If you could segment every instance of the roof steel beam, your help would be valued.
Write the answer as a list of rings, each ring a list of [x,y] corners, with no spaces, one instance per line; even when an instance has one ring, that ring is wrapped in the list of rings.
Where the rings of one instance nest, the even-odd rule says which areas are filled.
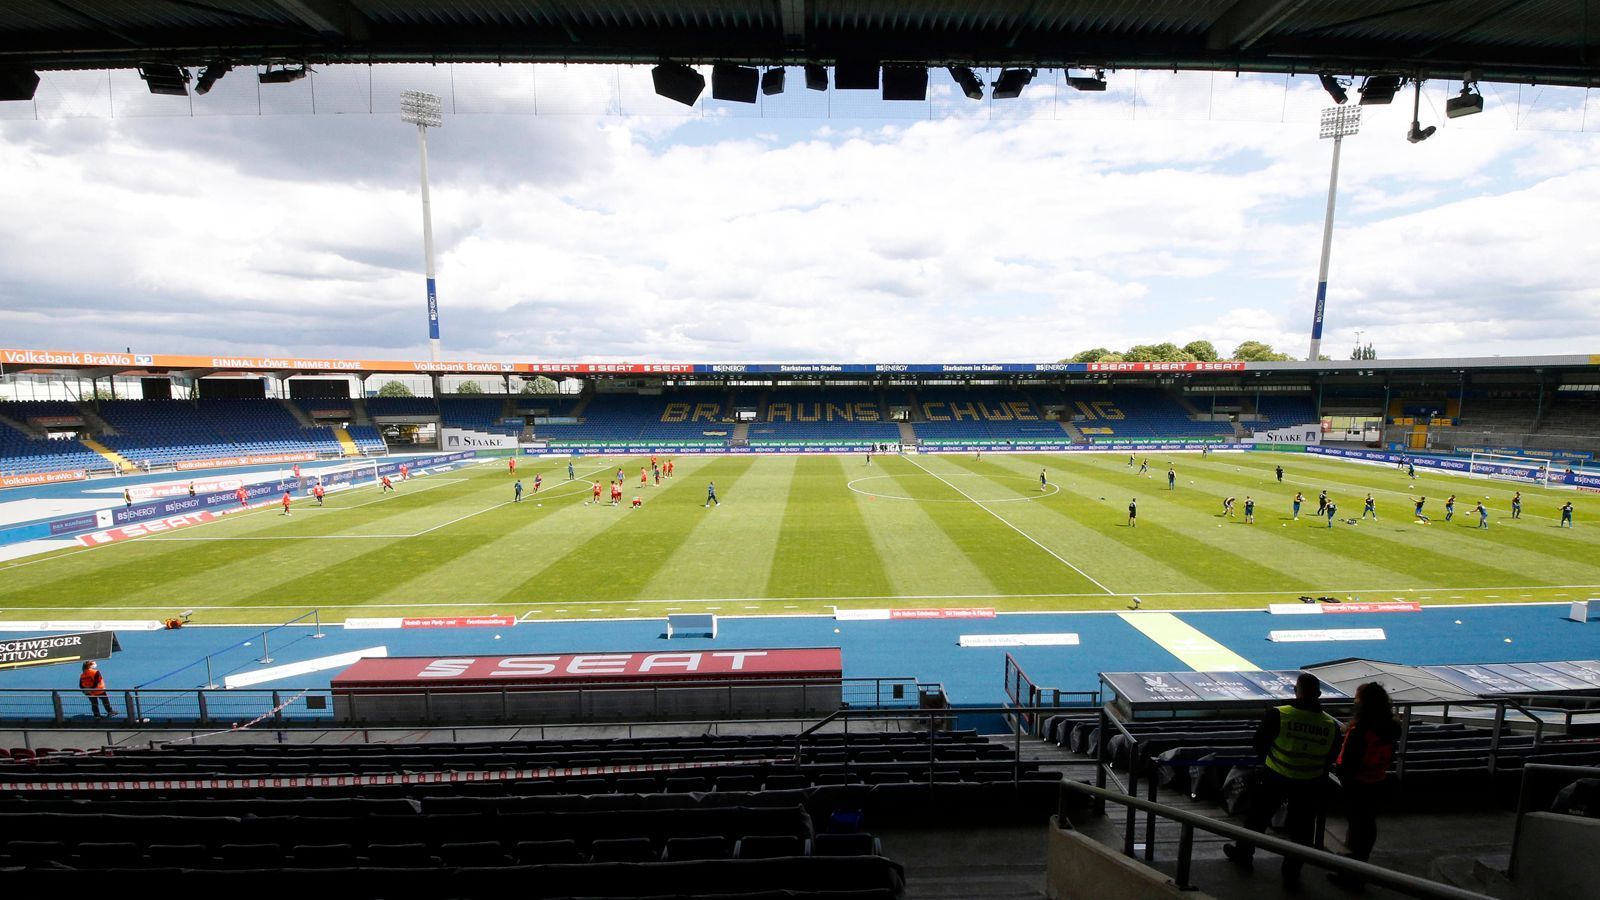
[[[347,0],[271,0],[274,4],[319,34],[350,40],[364,40],[367,36],[367,21]]]
[[[1212,50],[1247,49],[1306,5],[1308,0],[1238,0],[1209,29],[1206,36],[1206,48]]]

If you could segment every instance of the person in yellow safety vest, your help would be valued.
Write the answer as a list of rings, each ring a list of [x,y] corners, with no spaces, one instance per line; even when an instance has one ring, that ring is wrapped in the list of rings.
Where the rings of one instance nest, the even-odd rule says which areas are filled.
[[[1255,750],[1264,757],[1264,767],[1254,788],[1244,826],[1262,834],[1279,808],[1287,803],[1286,830],[1291,841],[1309,846],[1312,842],[1315,821],[1325,788],[1327,773],[1338,753],[1342,731],[1340,723],[1321,709],[1321,684],[1313,674],[1301,673],[1296,682],[1295,699],[1287,705],[1268,708],[1254,739]],[[1245,840],[1223,845],[1224,854],[1242,868],[1252,868],[1255,846]],[[1302,863],[1284,858],[1282,875],[1285,887],[1297,887]]]

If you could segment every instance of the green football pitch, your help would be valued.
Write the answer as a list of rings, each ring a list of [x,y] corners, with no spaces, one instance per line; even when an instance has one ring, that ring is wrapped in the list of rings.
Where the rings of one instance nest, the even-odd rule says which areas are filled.
[[[503,459],[403,483],[386,495],[369,486],[332,495],[323,509],[301,499],[287,518],[276,509],[237,513],[216,522],[88,549],[69,549],[0,566],[0,617],[39,618],[92,610],[108,618],[149,618],[194,607],[209,622],[281,622],[315,607],[329,622],[351,616],[510,614],[528,618],[630,617],[709,611],[726,615],[831,613],[836,608],[979,606],[1008,610],[1121,609],[1139,595],[1148,609],[1254,607],[1307,595],[1447,603],[1578,599],[1600,590],[1600,496],[1523,487],[1523,517],[1512,520],[1509,502],[1518,485],[1419,472],[1416,482],[1395,470],[1288,453],[1155,454],[1141,476],[1124,455],[998,455],[864,456],[677,457],[675,477],[641,488],[641,459],[577,459],[577,482],[567,481],[565,460],[522,460],[525,500],[516,504]],[[624,501],[642,497],[641,509],[589,504],[589,482],[612,478],[620,467],[626,476]],[[1315,515],[1317,492],[1325,489],[1339,506],[1334,528]],[[1414,522],[1408,496],[1426,494],[1432,525]],[[1577,528],[1558,528],[1559,506],[1575,503]],[[1473,508],[1480,499],[1492,510],[1488,529],[1479,529]],[[1291,519],[1290,500],[1297,490],[1309,498],[1298,522]],[[1382,520],[1359,519],[1370,491]],[[1457,494],[1455,521],[1444,522],[1444,499]],[[713,480],[721,503],[706,509],[706,485]],[[1246,496],[1256,500],[1255,524],[1243,519]],[[1127,505],[1138,498],[1138,526],[1128,527]],[[1221,516],[1226,496],[1238,498],[1234,517]],[[1176,490],[1166,488],[1168,463],[1176,467]],[[545,476],[542,490],[531,493],[535,473]]]

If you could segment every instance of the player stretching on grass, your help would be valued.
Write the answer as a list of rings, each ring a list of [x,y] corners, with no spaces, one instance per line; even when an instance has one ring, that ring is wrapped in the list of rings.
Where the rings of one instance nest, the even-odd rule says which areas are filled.
[[[1223,516],[1228,517],[1234,517],[1234,512],[1235,498],[1231,496],[1224,498],[1223,505]]]
[[[1419,521],[1425,524],[1431,524],[1431,519],[1424,514],[1424,506],[1426,502],[1426,496],[1410,498],[1414,504],[1414,518]]]

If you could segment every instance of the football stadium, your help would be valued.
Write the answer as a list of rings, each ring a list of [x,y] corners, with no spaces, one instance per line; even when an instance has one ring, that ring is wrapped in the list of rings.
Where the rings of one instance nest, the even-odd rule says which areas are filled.
[[[1176,2],[1063,4],[593,4],[320,2],[0,3],[0,118],[19,147],[66,118],[266,116],[271,90],[366,81],[366,108],[333,90],[285,116],[395,115],[418,131],[422,210],[422,294],[403,296],[406,353],[376,359],[370,335],[280,301],[322,333],[315,343],[221,341],[223,313],[111,299],[104,310],[173,323],[169,345],[64,349],[24,280],[0,280],[0,884],[19,896],[102,888],[277,898],[757,898],[1594,897],[1600,886],[1600,360],[1563,319],[1534,353],[1467,353],[1441,333],[1436,354],[1381,358],[1359,338],[1348,360],[1322,353],[1341,139],[1411,93],[1409,143],[1450,138],[1422,126],[1424,94],[1451,80],[1448,122],[1536,84],[1574,91],[1588,132],[1600,70],[1588,4]],[[1229,355],[1202,340],[1028,361],[983,357],[900,316],[894,327],[946,356],[910,363],[792,354],[776,362],[742,325],[704,354],[683,333],[605,339],[552,363],[546,348],[501,355],[452,348],[449,290],[437,290],[426,140],[456,114],[553,115],[491,92],[481,62],[518,72],[601,71],[600,116],[652,115],[662,101],[711,119],[753,103],[783,131],[810,90],[840,119],[868,94],[873,116],[952,117],[962,94],[999,119],[1131,89],[1133,117],[1161,99],[1118,81],[1159,72],[1276,79],[1266,104],[1310,103],[1334,155],[1306,359],[1247,340]],[[1534,277],[1490,290],[1535,323]],[[279,265],[334,274],[311,251]],[[1075,325],[1040,321],[1070,353]],[[986,348],[982,310],[961,324]],[[1580,166],[1552,150],[1539,165]]]

